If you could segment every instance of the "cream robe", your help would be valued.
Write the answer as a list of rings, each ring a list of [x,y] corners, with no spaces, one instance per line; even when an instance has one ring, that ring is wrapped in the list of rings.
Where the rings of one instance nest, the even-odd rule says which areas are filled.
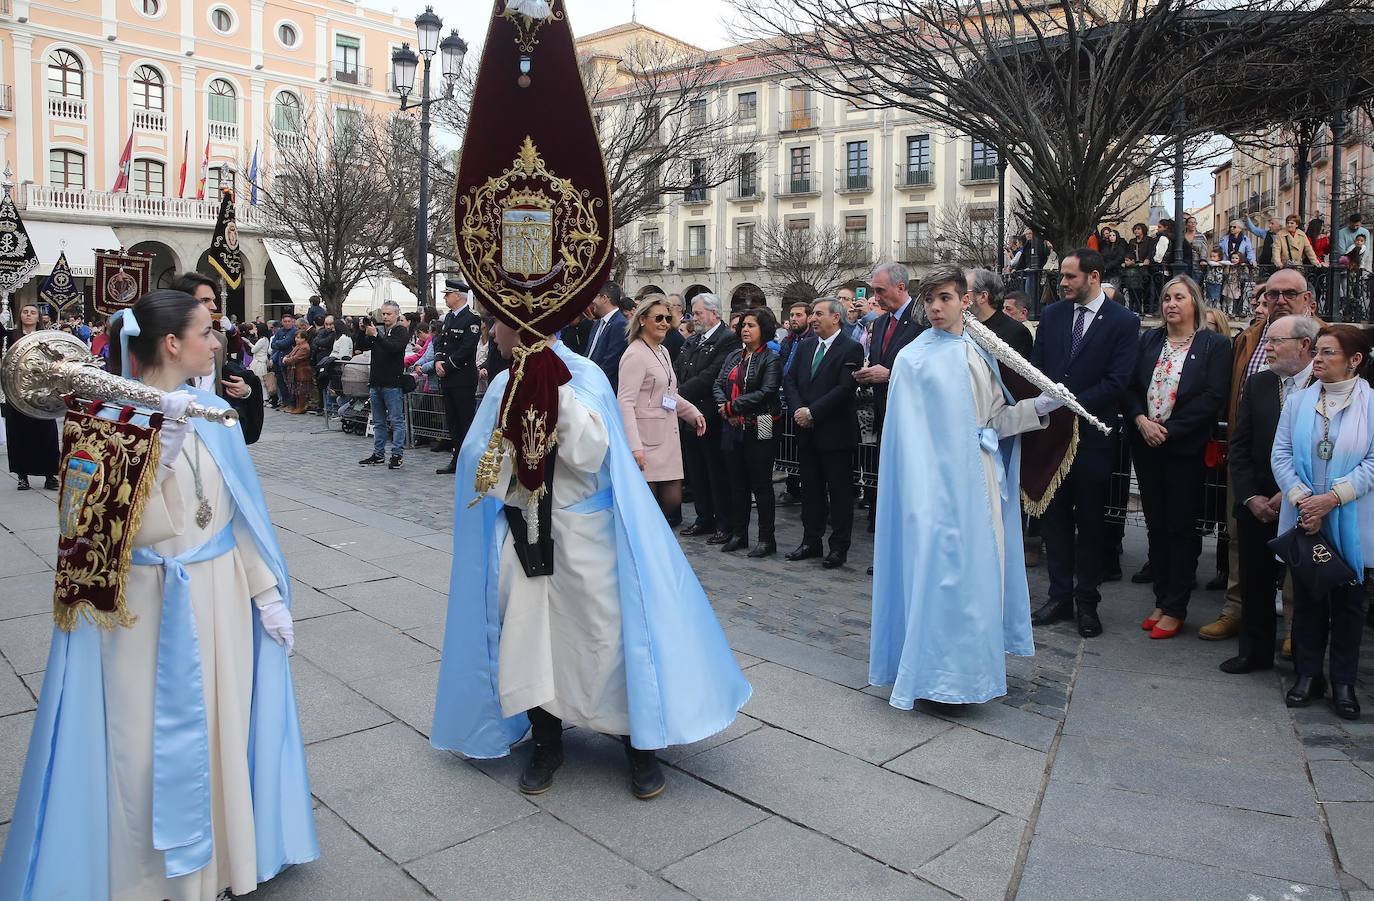
[[[615,546],[616,536],[612,509],[578,514],[567,509],[599,492],[598,476],[608,448],[608,432],[599,415],[583,405],[570,384],[559,388],[558,457],[554,472],[551,532],[554,543],[554,571],[551,576],[527,577],[521,567],[503,517],[498,518],[498,529],[503,533],[499,573],[501,629],[498,680],[502,714],[509,717],[538,706],[567,722],[607,734],[626,735],[630,730]],[[493,496],[504,501],[512,479],[511,456],[506,454]]]
[[[209,745],[214,853],[209,865],[195,873],[169,881],[164,874],[164,855],[152,847],[152,753],[155,671],[163,589],[163,567],[131,566],[126,588],[126,603],[138,619],[132,628],[102,633],[103,675],[107,717],[111,900],[116,901],[214,901],[226,887],[236,894],[250,893],[257,885],[255,836],[247,754],[254,658],[251,598],[265,604],[279,598],[275,579],[248,532],[236,527],[237,547],[223,556],[187,566],[201,658]],[[236,508],[212,455],[201,446],[198,466],[213,516],[208,528],[200,529],[193,520],[197,502],[189,457],[194,460],[199,439],[191,434],[173,469],[151,492],[135,543],[171,557],[202,544],[232,521]]]
[[[1045,428],[1048,420],[1043,420],[1036,415],[1033,398],[1009,405],[1002,390],[987,363],[973,347],[968,346],[966,353],[975,408],[976,421],[980,428],[992,428],[1000,439]],[[1000,566],[1005,563],[1005,539],[1003,527],[1002,503],[993,456],[984,450],[981,455],[988,498],[990,503]],[[1019,503],[1019,498],[1009,498],[1009,502]]]

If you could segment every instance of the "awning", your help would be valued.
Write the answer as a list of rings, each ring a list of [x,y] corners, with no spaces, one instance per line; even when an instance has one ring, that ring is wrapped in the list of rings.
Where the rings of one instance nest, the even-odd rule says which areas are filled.
[[[82,277],[93,277],[95,273],[95,250],[120,249],[121,243],[112,228],[104,225],[80,224],[68,222],[54,222],[38,220],[24,220],[25,228],[33,244],[39,260],[38,275],[46,276],[50,273],[60,254],[65,252],[67,261],[75,276]]]
[[[301,311],[305,310],[311,296],[318,293],[314,278],[291,255],[286,249],[275,246],[273,241],[265,239],[264,243],[277,278],[295,306]]]

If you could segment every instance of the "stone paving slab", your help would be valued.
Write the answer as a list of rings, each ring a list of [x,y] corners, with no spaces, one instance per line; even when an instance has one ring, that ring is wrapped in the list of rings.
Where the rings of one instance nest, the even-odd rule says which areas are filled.
[[[674,769],[664,769],[668,784],[664,798],[672,798],[672,804],[639,802],[630,792],[626,758],[621,741],[574,728],[566,731],[564,738],[565,763],[556,776],[555,789],[529,799],[563,822],[651,873],[712,845],[769,817],[767,813]],[[506,758],[478,762],[478,768],[514,791],[529,752],[523,747]]]
[[[361,613],[349,611],[320,617],[297,624],[295,652],[345,683],[437,660],[440,656],[435,650]]]
[[[333,901],[421,901],[432,897],[417,881],[351,829],[338,815],[328,809],[316,808],[316,817],[321,857],[312,863],[290,868],[252,893],[252,901],[271,901],[306,898]]]
[[[1325,801],[1374,802],[1374,774],[1350,762],[1338,761],[1312,761],[1309,765],[1318,800]]]
[[[45,669],[53,626],[51,611],[5,621],[0,629],[0,651],[17,674],[24,675],[40,672]],[[51,602],[46,609],[51,610]]]
[[[1025,835],[1027,823],[1024,819],[1003,815],[917,870],[918,875],[969,901],[998,901],[1006,897],[1007,887],[1013,880],[1015,866]]]
[[[36,705],[35,697],[22,680],[6,663],[0,661],[0,717],[35,709]]]
[[[313,532],[310,537],[316,542],[332,549],[341,551],[366,561],[375,562],[392,557],[415,552],[418,548],[413,540],[383,529],[369,526],[357,526],[347,519],[348,525],[335,531]],[[448,548],[437,548],[448,553]]]
[[[22,553],[43,567],[24,574],[9,575],[0,579],[0,621],[42,613],[50,613],[52,609],[55,573],[29,551],[21,546]]]
[[[868,684],[867,667],[865,663],[788,638],[767,632],[751,626],[731,625],[725,631],[732,647],[757,657],[779,663],[792,669],[852,688],[862,688]]]
[[[307,751],[314,795],[342,817],[371,844],[395,862],[405,863],[533,814],[537,809],[517,794],[510,792],[454,755],[431,748],[429,742],[404,725],[392,724],[311,745]]]
[[[293,553],[288,551],[288,564],[291,576],[316,589],[323,590],[362,582],[379,580],[389,577],[392,573],[344,553],[316,545]]]
[[[1370,828],[1374,820],[1374,803],[1328,803],[1322,805],[1329,824],[1341,866],[1345,872],[1363,882],[1362,888],[1374,888],[1374,831]]]
[[[30,736],[35,718],[35,712],[23,712],[0,718],[0,821],[9,822],[12,817]]]
[[[50,572],[53,568],[44,556],[36,553],[23,541],[17,533],[7,532],[0,532],[0,572],[9,577],[18,577],[26,574]],[[3,597],[4,587],[0,584],[0,597]]]
[[[951,896],[935,887],[864,856],[816,832],[800,827],[780,817],[772,817],[663,870],[666,878],[698,898],[713,901],[793,901],[800,897],[841,901],[949,901]]]
[[[404,631],[434,624],[442,624],[446,618],[448,598],[446,590],[441,593],[407,578],[394,577],[360,584],[329,589],[326,594],[354,609],[395,628]]]
[[[393,716],[370,702],[339,680],[320,669],[299,655],[293,655],[292,670],[304,741],[309,744],[372,728],[392,722]]]
[[[364,678],[351,683],[349,687],[422,735],[428,737],[432,726],[440,663],[437,661]]]
[[[1047,763],[1047,754],[1011,742],[961,727],[952,727],[927,742],[885,764],[886,768],[1003,812],[1023,818],[1029,817],[1040,795],[1042,779]],[[968,766],[972,760],[979,761],[979,766]]]
[[[824,833],[894,867],[911,872],[996,818],[995,811],[782,731],[766,727],[718,748],[686,759],[680,766],[698,777],[798,823]]]
[[[442,901],[488,901],[496,895],[507,901],[548,901],[555,898],[571,901],[666,901],[689,897],[660,879],[637,868],[548,814],[533,815],[409,864],[406,869]]]
[[[1316,818],[1297,818],[1202,803],[1179,796],[1161,797],[1098,787],[1072,784],[1052,779],[1044,797],[1035,837],[1127,850],[1206,865],[1224,861],[1226,867],[1312,886],[1339,887],[1321,824]]]
[[[748,678],[754,688],[754,694],[745,710],[753,718],[872,763],[882,764],[952,728],[949,724],[921,714],[894,710],[880,698],[768,662],[763,662],[749,669]]]

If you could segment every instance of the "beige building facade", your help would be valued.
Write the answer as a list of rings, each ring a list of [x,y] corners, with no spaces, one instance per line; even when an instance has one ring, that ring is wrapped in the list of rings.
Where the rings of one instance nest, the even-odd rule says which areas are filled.
[[[165,283],[174,272],[197,267],[210,243],[220,187],[233,187],[246,268],[246,314],[250,317],[308,299],[299,278],[277,272],[293,267],[263,244],[261,212],[251,204],[246,178],[256,148],[260,172],[270,172],[277,146],[301,133],[305,116],[341,118],[396,103],[388,93],[391,50],[416,36],[411,19],[338,0],[0,0],[0,147],[11,173],[12,190],[40,257],[40,275],[47,273],[61,250],[80,277],[91,275],[95,250],[118,246],[154,254],[154,281]],[[128,191],[113,192],[121,155],[132,134],[132,161]],[[203,200],[196,196],[208,145],[208,168]],[[35,297],[40,277],[21,290],[20,299]]]

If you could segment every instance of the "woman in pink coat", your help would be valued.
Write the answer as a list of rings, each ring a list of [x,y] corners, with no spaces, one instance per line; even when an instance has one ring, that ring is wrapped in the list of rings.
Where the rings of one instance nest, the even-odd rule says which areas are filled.
[[[669,330],[677,327],[673,310],[664,295],[653,292],[640,300],[630,318],[627,330],[627,347],[619,363],[618,401],[630,447],[661,509],[667,515],[681,505],[683,469],[678,419],[688,423],[700,437],[706,428],[705,418],[696,407],[678,394],[678,385],[671,358],[663,342]]]

